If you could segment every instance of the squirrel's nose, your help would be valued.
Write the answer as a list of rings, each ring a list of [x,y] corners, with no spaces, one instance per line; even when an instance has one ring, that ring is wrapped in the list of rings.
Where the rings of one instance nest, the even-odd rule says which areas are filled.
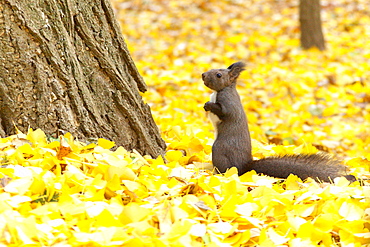
[[[202,73],[202,78],[204,81],[205,74],[206,73]]]

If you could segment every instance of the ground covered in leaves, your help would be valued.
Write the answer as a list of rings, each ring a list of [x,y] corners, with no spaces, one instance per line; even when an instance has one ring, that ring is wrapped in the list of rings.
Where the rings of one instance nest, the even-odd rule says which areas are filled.
[[[155,159],[125,150],[121,147],[111,150],[115,143],[100,138],[96,143],[80,143],[68,134],[57,139],[48,138],[40,129],[0,139],[1,174],[0,213],[0,246],[241,246],[365,246],[370,244],[370,186],[360,186],[359,182],[351,184],[343,178],[338,178],[331,184],[322,184],[310,180],[302,182],[294,175],[285,180],[257,175],[253,171],[239,177],[233,168],[223,175],[212,175],[210,155],[213,138],[213,129],[203,110],[203,105],[209,98],[210,91],[202,84],[201,73],[213,68],[224,68],[239,60],[247,62],[247,69],[240,78],[238,89],[248,116],[253,143],[253,155],[257,158],[278,154],[326,151],[344,160],[351,168],[351,173],[366,180],[369,173],[370,147],[370,14],[365,0],[324,2],[322,14],[327,50],[322,53],[316,50],[304,51],[299,48],[298,10],[296,1],[195,1],[143,0],[131,1],[113,0],[113,4],[133,58],[148,85],[148,92],[142,95],[152,109],[153,115],[168,146],[165,163],[161,157]]]

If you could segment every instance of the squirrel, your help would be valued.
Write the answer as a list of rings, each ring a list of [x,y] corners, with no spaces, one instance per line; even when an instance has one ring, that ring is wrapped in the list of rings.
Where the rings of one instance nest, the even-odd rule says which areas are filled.
[[[241,102],[240,97],[236,89],[236,83],[240,73],[244,70],[246,65],[242,62],[237,62],[224,69],[212,69],[202,74],[202,79],[205,85],[214,91],[211,96],[211,100],[205,103],[204,107],[205,111],[209,112],[209,116],[215,128],[215,140],[212,147],[212,161],[218,172],[223,173],[228,169],[232,167],[237,167],[239,176],[251,170],[270,176],[282,178],[287,178],[291,173],[304,180],[310,177],[318,181],[322,181],[329,182],[336,177],[345,176],[351,183],[357,179],[352,175],[346,175],[347,166],[341,165],[339,161],[329,158],[329,155],[319,153],[315,154],[303,154],[269,157],[258,160],[253,160],[251,140],[249,131],[247,118]]]

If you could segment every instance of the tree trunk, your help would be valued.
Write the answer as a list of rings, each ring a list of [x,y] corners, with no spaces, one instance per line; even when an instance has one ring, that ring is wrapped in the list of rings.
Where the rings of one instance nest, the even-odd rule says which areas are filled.
[[[60,130],[68,131],[81,140],[95,139],[100,137],[112,140],[129,150],[136,149],[143,154],[157,156],[163,152],[165,145],[154,122],[148,105],[144,104],[139,93],[146,91],[146,86],[131,58],[116,21],[109,0],[0,0],[0,136],[9,135],[15,133],[15,126],[25,132],[29,127],[40,128],[49,135],[55,135]]]
[[[314,47],[316,47],[321,50],[325,50],[325,43],[322,30],[320,10],[321,11],[320,0],[300,0],[299,11],[299,16],[301,31],[301,45],[304,49],[308,49]]]

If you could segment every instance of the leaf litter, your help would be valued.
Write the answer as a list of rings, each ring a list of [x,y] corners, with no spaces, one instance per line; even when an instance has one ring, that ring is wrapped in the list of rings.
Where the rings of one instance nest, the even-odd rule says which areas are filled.
[[[248,116],[253,143],[253,155],[257,158],[294,153],[314,153],[320,150],[332,152],[351,167],[351,173],[364,179],[368,178],[370,164],[369,105],[370,91],[369,82],[369,16],[365,7],[366,1],[339,1],[323,4],[323,22],[328,50],[321,52],[314,50],[304,51],[299,48],[298,7],[295,1],[278,2],[265,0],[251,1],[250,7],[239,1],[130,1],[112,0],[116,13],[133,58],[150,89],[143,96],[150,106],[168,147],[165,157],[152,158],[117,147],[113,152],[114,143],[100,138],[96,143],[81,143],[68,133],[58,139],[49,141],[43,131],[38,129],[0,139],[1,180],[0,209],[0,245],[5,246],[273,246],[365,246],[370,244],[370,190],[367,181],[363,187],[357,182],[350,184],[345,178],[337,178],[331,183],[318,183],[310,179],[303,181],[291,174],[286,180],[259,175],[252,171],[239,177],[234,167],[222,175],[213,174],[210,157],[213,138],[212,127],[202,108],[211,93],[202,85],[200,74],[212,68],[221,68],[239,60],[248,61],[248,69],[241,77],[238,89]]]

